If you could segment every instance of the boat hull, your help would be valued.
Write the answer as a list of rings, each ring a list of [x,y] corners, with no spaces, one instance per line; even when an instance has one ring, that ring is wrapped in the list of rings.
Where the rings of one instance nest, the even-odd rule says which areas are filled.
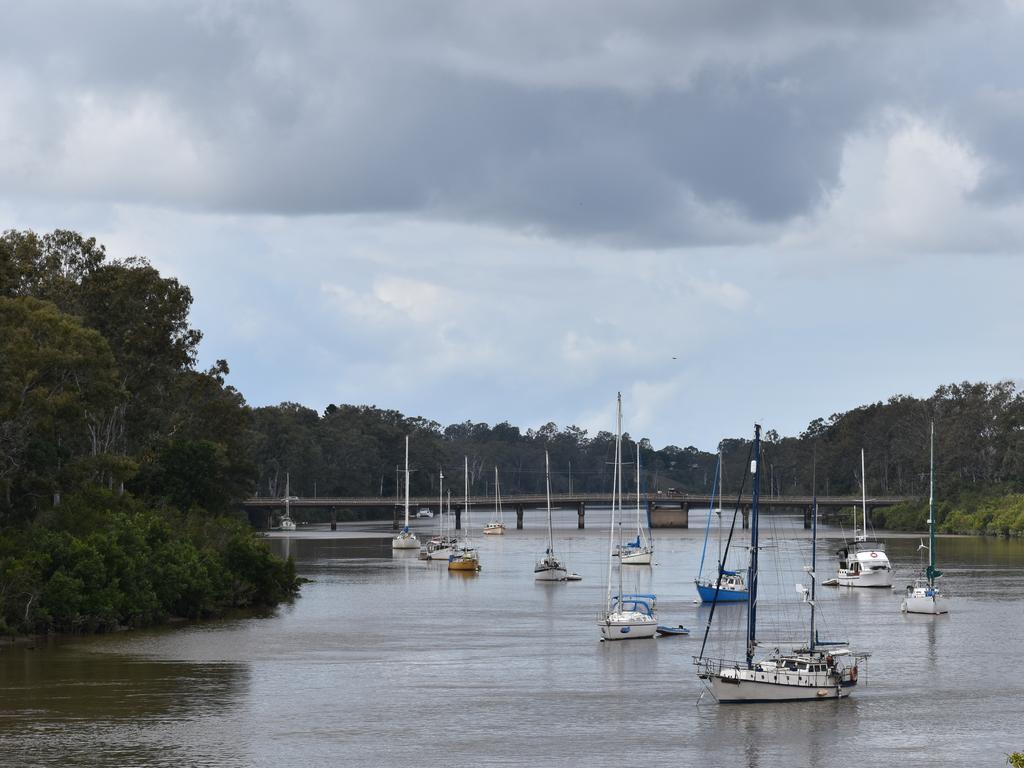
[[[717,603],[730,602],[746,602],[748,599],[748,591],[730,590],[723,587],[718,590]],[[706,603],[710,603],[715,601],[715,589],[714,585],[709,586],[705,584],[697,583],[697,590],[702,601]]]
[[[598,621],[602,640],[612,641],[617,640],[654,638],[657,632],[657,622],[653,617],[645,616],[634,616],[618,614],[613,614]]]
[[[449,560],[448,567],[448,571],[479,571],[481,566],[478,561],[472,560],[456,560],[458,561]]]
[[[904,612],[909,613],[933,615],[939,615],[948,613],[948,604],[945,598],[940,595],[937,594],[929,596],[908,596],[903,599],[901,608]]]
[[[638,551],[620,551],[619,555],[621,564],[626,565],[651,565],[653,553],[653,551],[645,548]]]
[[[392,539],[392,549],[420,549],[420,543],[414,534],[408,533],[410,534],[400,534]]]
[[[865,588],[892,588],[892,574],[891,570],[879,570],[870,572],[857,574],[847,573],[840,571],[836,578],[837,586],[843,586]]]
[[[535,581],[558,582],[567,580],[568,572],[564,567],[547,567],[549,568],[535,569]]]
[[[432,551],[428,551],[427,556],[427,560],[444,561],[448,561],[452,553],[451,548],[440,548]]]
[[[789,684],[744,679],[726,678],[716,675],[711,678],[712,693],[720,703],[755,703],[805,701],[815,701],[844,698],[850,695],[851,687],[833,684],[827,685]]]
[[[488,525],[484,527],[483,534],[488,535],[502,535],[505,533],[505,529],[504,525],[499,523],[499,524]]]

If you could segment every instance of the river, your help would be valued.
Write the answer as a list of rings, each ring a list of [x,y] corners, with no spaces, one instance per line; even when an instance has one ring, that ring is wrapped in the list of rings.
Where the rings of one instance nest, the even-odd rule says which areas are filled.
[[[544,548],[545,533],[539,513],[527,512],[526,529],[497,537],[477,536],[483,567],[479,575],[458,575],[411,557],[353,558],[329,532],[303,531],[270,540],[275,550],[295,556],[300,574],[310,579],[299,598],[266,617],[249,617],[113,635],[1,646],[0,655],[0,764],[14,766],[425,766],[485,765],[606,766],[671,764],[681,766],[1003,766],[1006,753],[1024,749],[1024,673],[1019,655],[1024,626],[1024,542],[972,537],[940,537],[938,551],[952,613],[938,617],[902,615],[899,592],[918,568],[918,536],[885,536],[897,572],[896,591],[832,589],[821,598],[841,620],[853,646],[872,652],[853,698],[837,702],[725,706],[701,695],[690,657],[699,650],[706,612],[692,601],[702,530],[656,531],[656,567],[632,569],[627,576],[627,588],[658,593],[661,622],[691,627],[692,636],[600,644],[595,620],[604,600],[608,543],[600,514],[588,514],[588,531],[575,530],[575,510],[561,510],[555,546],[584,581],[564,584],[534,584],[531,565]],[[819,572],[833,571],[836,530],[823,530]]]

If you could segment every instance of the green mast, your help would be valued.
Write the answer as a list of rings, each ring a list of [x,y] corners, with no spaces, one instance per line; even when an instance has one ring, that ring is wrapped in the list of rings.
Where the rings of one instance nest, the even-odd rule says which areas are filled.
[[[935,579],[939,578],[943,573],[936,568],[935,543],[935,532],[936,518],[934,494],[935,475],[934,464],[934,421],[931,425],[930,452],[930,485],[929,508],[929,564],[926,570],[926,576],[930,587],[934,587]]]

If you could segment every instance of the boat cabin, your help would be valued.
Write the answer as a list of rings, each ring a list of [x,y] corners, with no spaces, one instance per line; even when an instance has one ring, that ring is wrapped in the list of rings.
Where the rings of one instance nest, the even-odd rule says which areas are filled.
[[[635,612],[644,614],[653,617],[656,606],[656,596],[653,594],[624,594],[622,595],[614,595],[612,602],[612,613],[621,612]]]

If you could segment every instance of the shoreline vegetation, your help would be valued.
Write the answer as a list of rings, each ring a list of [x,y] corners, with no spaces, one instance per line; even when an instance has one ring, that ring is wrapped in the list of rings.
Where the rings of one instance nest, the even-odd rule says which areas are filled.
[[[553,492],[608,490],[614,435],[550,423],[523,431],[509,422],[442,424],[369,405],[328,404],[321,412],[293,402],[253,409],[227,380],[229,365],[222,359],[205,371],[196,368],[201,332],[189,325],[191,290],[174,278],[164,277],[143,258],[110,259],[97,241],[64,229],[45,234],[10,230],[0,235],[0,633],[90,632],[163,623],[174,617],[212,617],[240,607],[271,607],[299,592],[293,563],[274,557],[241,510],[240,501],[251,495],[281,498],[289,474],[292,493],[302,496],[396,496],[403,438],[411,434],[412,494],[436,496],[439,468],[450,478],[461,477],[464,456],[468,458],[470,491],[487,494],[496,464],[507,493],[543,493],[545,451],[551,456]],[[764,435],[764,493],[809,494],[815,456],[819,494],[860,494],[860,448],[866,449],[868,494],[926,496],[928,424],[936,422],[941,532],[1024,536],[1024,398],[1010,381],[942,385],[928,399],[900,395],[811,422],[799,436],[785,438],[771,428]],[[639,442],[643,489],[708,492],[718,452],[671,445],[659,448],[625,433],[623,449],[631,454]],[[924,530],[927,505],[922,501],[874,511],[875,526],[895,530]],[[735,493],[749,447],[747,439],[722,439],[724,494]],[[293,512],[300,521],[327,520],[323,513]],[[342,511],[341,519],[369,519],[364,511]]]
[[[239,510],[237,502],[251,492],[256,476],[251,454],[251,412],[240,393],[225,382],[229,366],[222,360],[205,372],[195,368],[201,333],[187,324],[192,293],[175,279],[164,277],[142,258],[110,260],[102,246],[73,232],[58,230],[49,234],[9,231],[0,236],[0,634],[94,633],[220,616],[241,608],[268,609],[296,595],[299,585],[293,562],[275,557]]]

